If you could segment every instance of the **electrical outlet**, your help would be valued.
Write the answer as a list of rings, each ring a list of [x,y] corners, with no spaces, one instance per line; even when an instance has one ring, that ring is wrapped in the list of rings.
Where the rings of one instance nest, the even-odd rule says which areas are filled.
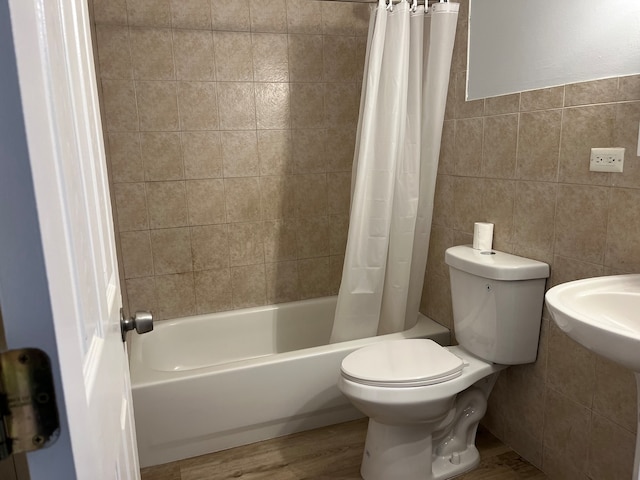
[[[624,156],[625,148],[591,148],[590,165],[590,171],[605,172],[623,172]]]

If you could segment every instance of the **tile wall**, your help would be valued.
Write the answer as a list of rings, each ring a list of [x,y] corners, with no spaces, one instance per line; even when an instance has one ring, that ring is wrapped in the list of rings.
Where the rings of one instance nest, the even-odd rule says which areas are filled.
[[[471,243],[474,221],[486,221],[495,223],[494,248],[550,263],[552,273],[547,286],[579,278],[618,273],[640,273],[640,158],[636,156],[640,113],[640,76],[608,79],[468,102],[464,101],[466,59],[466,14],[468,1],[464,1],[458,27],[436,191],[436,203],[422,308],[429,316],[450,327],[452,323],[448,271],[443,261],[444,250],[451,245]],[[632,373],[595,355],[569,339],[554,325],[545,309],[538,360],[535,364],[510,368],[501,375],[492,397],[485,422],[496,435],[553,478],[564,480],[598,480],[631,478],[636,427],[636,387]],[[588,170],[590,147],[626,147],[624,173],[593,173]]]
[[[368,5],[304,0],[93,0],[105,132],[117,217],[124,289],[131,310],[152,308],[160,319],[303,299],[337,293],[347,232],[351,168],[368,22]]]

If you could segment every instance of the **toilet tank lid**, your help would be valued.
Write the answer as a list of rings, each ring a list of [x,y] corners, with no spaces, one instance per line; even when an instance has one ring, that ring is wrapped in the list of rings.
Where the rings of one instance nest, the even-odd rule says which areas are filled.
[[[483,252],[474,249],[469,245],[461,245],[448,248],[445,253],[445,262],[450,266],[459,270],[478,276],[498,280],[523,280],[547,278],[549,274],[549,265],[543,262],[493,250],[489,252]]]

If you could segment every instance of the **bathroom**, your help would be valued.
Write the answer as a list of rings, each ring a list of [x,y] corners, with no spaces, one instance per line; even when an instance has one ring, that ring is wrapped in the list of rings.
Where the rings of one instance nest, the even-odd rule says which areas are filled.
[[[293,0],[219,0],[207,16],[208,1],[93,0],[98,64],[118,233],[123,293],[128,310],[152,309],[163,319],[337,294],[346,237],[353,148],[368,22],[366,4]],[[448,275],[443,252],[450,246],[470,243],[475,220],[495,223],[494,248],[549,263],[552,273],[548,286],[584,277],[640,271],[640,170],[637,166],[637,128],[640,117],[640,76],[614,78],[465,102],[467,1],[462,0],[449,84],[428,263],[420,311],[447,327],[453,326]],[[629,479],[635,443],[635,390],[632,373],[580,347],[556,328],[545,309],[537,363],[511,368],[498,378],[484,423],[491,432],[552,478]],[[625,173],[590,173],[585,167],[590,147],[626,146]],[[185,102],[192,107],[187,114],[175,107]],[[255,91],[255,102],[246,103],[246,92]],[[138,104],[147,100],[146,109],[137,111],[134,85]],[[206,243],[218,245],[215,250],[200,248]],[[157,102],[172,95],[173,103]]]

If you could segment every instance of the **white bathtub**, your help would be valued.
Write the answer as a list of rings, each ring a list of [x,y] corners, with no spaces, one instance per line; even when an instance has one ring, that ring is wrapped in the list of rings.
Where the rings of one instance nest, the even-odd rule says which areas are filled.
[[[153,332],[132,336],[131,353],[131,374],[138,446],[141,467],[155,465],[225,449],[283,435],[354,419],[362,416],[342,395],[336,386],[342,360],[347,354],[364,345],[388,338],[410,338],[427,337],[447,346],[450,331],[421,314],[416,327],[401,333],[328,345],[337,297],[315,299],[157,322]]]

